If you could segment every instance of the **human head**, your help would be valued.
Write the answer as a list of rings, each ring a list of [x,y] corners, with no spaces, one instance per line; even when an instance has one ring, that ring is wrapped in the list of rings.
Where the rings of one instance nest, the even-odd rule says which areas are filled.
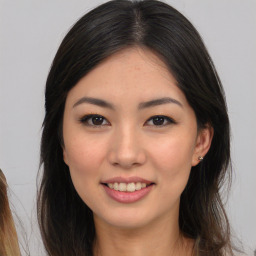
[[[230,155],[229,142],[229,124],[222,86],[210,57],[198,33],[188,20],[177,11],[168,5],[158,1],[111,1],[100,6],[82,17],[72,28],[64,39],[55,57],[46,83],[45,102],[46,115],[45,115],[41,149],[41,160],[44,170],[39,196],[39,215],[43,236],[49,251],[54,247],[48,242],[64,241],[71,248],[79,247],[83,243],[75,245],[75,241],[86,241],[87,250],[89,251],[94,238],[94,231],[92,213],[78,196],[73,186],[68,169],[63,160],[63,154],[62,121],[66,97],[68,93],[78,82],[82,78],[106,58],[123,49],[135,46],[148,49],[156,54],[166,65],[175,78],[178,86],[184,93],[197,118],[198,129],[208,125],[212,126],[214,133],[211,147],[208,153],[200,164],[192,168],[188,184],[181,197],[180,212],[180,228],[183,234],[194,239],[200,239],[202,248],[207,249],[204,243],[207,239],[213,241],[224,241],[219,223],[210,220],[216,210],[221,214],[222,206],[219,195],[220,184],[223,179]],[[68,242],[67,234],[74,238]],[[87,217],[82,219],[82,215]],[[210,234],[209,229],[213,230]]]

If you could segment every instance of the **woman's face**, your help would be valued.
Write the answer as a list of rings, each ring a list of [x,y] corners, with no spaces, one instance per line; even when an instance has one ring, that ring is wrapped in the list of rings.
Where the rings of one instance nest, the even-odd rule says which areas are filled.
[[[142,227],[164,218],[178,220],[180,196],[187,183],[192,166],[199,163],[198,157],[205,154],[207,150],[206,144],[210,142],[210,134],[209,130],[198,131],[196,119],[193,109],[189,105],[183,93],[176,85],[176,81],[163,62],[150,51],[137,48],[124,50],[108,58],[78,82],[76,86],[70,91],[67,97],[64,114],[63,129],[64,145],[63,149],[64,161],[69,167],[72,180],[76,190],[82,199],[94,213],[95,219],[109,225],[120,227]]]

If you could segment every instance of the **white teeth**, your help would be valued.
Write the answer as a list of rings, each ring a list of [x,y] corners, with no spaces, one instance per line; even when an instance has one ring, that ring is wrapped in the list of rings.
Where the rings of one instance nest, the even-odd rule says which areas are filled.
[[[142,188],[142,184],[138,182],[137,182],[135,186],[136,191],[137,190],[140,190]]]
[[[135,184],[133,183],[128,183],[127,186],[127,191],[130,192],[134,192],[135,190]]]
[[[119,186],[118,187],[118,183],[114,183],[113,188],[115,189],[113,190],[118,190]]]
[[[119,191],[126,191],[127,187],[128,186],[124,183],[120,183],[119,186]]]
[[[136,190],[141,190],[141,189],[146,187],[147,186],[146,183],[137,182],[135,183],[131,182],[133,183],[120,183],[114,182],[116,183],[109,183],[107,184],[109,188],[113,189],[117,191],[128,192],[134,192]]]

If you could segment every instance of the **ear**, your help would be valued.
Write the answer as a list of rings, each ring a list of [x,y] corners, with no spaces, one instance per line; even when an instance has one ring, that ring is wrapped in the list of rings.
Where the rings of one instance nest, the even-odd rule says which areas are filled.
[[[209,124],[208,123],[205,127],[200,129],[197,136],[196,143],[194,150],[192,161],[192,166],[196,166],[200,161],[199,157],[203,157],[206,155],[210,148],[214,132],[214,131],[211,125]]]

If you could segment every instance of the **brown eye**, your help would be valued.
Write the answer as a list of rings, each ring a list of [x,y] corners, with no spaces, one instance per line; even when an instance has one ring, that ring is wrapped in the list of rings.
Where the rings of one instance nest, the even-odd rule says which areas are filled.
[[[90,114],[92,115],[87,115],[80,119],[80,122],[88,126],[100,126],[98,127],[102,126],[109,125],[109,123],[103,116],[99,115],[94,115]]]
[[[165,121],[165,118],[161,116],[156,116],[158,117],[154,117],[152,120],[154,125],[163,125]]]
[[[146,125],[153,126],[161,126],[159,127],[171,124],[175,124],[176,122],[172,119],[171,118],[166,116],[158,115],[159,116],[154,116],[147,120]]]
[[[102,124],[104,120],[104,118],[100,116],[96,116],[91,118],[91,123],[92,121],[93,125],[102,125]]]

